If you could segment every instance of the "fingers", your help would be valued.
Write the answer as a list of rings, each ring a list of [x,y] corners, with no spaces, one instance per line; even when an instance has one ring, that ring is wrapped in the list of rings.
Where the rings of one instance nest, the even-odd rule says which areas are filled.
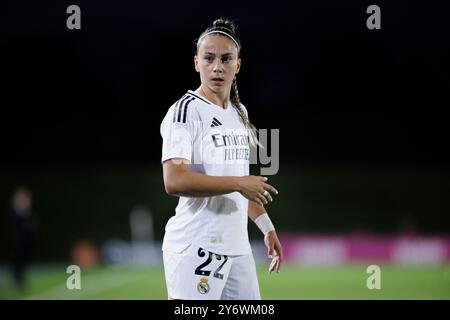
[[[279,257],[274,257],[276,258],[273,258],[269,267],[269,273],[272,273],[274,271],[279,272],[281,264],[281,259],[280,261]]]
[[[269,273],[272,273],[274,271],[279,272],[282,260],[283,260],[283,252],[281,244],[278,239],[276,235],[276,233],[268,233],[265,237],[264,241],[267,247],[267,250],[268,258],[272,259],[272,260],[269,267]]]
[[[262,191],[263,196],[267,199],[268,202],[272,202],[273,200],[273,199],[270,193],[277,194],[278,194],[278,192],[274,187],[269,184],[265,183],[263,183],[263,193]]]
[[[268,258],[274,257],[273,258],[269,267],[269,271],[270,273],[274,271],[279,272],[283,258],[283,251],[281,245],[279,241],[276,241],[273,245],[269,245],[272,251],[272,255]]]
[[[256,197],[262,207],[263,205],[268,203],[267,199],[263,194],[259,193],[257,193]]]
[[[283,255],[283,251],[280,242],[279,244],[278,240],[274,247],[275,252],[276,251],[278,257],[279,255],[281,261],[282,260],[284,259]]]
[[[265,183],[264,182],[263,187],[264,189],[269,191],[274,194],[278,195],[278,190],[269,184]]]
[[[272,196],[270,194],[267,190],[264,190],[263,194],[269,202],[272,202],[273,200]]]
[[[276,249],[272,252],[274,252],[274,255],[269,257],[272,258],[273,256],[273,258],[269,267],[269,271],[270,273],[274,271],[279,272],[282,260],[282,257]]]
[[[265,204],[266,204],[273,201],[273,199],[269,192],[268,191],[261,188],[257,195],[258,198]]]
[[[272,273],[275,269],[277,263],[277,259],[275,257],[274,260],[273,258],[269,267],[269,273]]]
[[[274,245],[273,243],[269,243],[268,248],[267,246],[267,250],[268,258],[273,258],[274,254]]]
[[[261,194],[264,198],[263,200],[265,204],[266,204],[273,201],[273,199],[269,191],[274,190],[276,189],[267,184],[264,184],[264,186],[262,190]],[[275,193],[274,191],[273,193]]]
[[[264,189],[269,191],[275,194],[278,194],[278,192],[274,187],[269,184],[265,183],[263,183],[263,185]],[[259,176],[257,177],[261,179],[260,180],[264,182],[268,181],[268,178],[266,177]]]
[[[281,259],[276,259],[276,260],[275,270],[278,274],[280,269],[281,263]]]
[[[269,203],[269,202],[273,202],[273,198],[271,193],[278,194],[278,191],[272,186],[264,182],[268,180],[268,177],[256,176],[256,178],[261,182],[256,185],[251,185],[248,187],[248,191],[241,191],[244,196],[258,204],[262,206]],[[254,180],[255,176],[252,176]]]
[[[256,203],[261,206],[264,206],[264,201],[263,203],[262,199],[257,196],[254,198],[248,200],[250,200]]]

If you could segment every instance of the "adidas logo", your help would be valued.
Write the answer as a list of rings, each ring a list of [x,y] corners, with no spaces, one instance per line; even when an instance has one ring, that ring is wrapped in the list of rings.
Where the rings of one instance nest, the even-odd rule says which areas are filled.
[[[213,116],[213,120],[212,123],[210,127],[214,127],[222,125],[222,124],[219,120],[214,117]]]

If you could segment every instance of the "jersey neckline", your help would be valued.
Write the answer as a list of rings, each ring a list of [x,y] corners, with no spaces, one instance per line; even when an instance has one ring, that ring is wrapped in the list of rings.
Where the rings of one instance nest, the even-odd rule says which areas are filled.
[[[192,90],[188,90],[188,93],[192,94],[197,97],[203,100],[209,104],[218,108],[221,109],[222,112],[227,112],[233,108],[234,108],[230,100],[228,103],[228,105],[226,109],[212,102],[206,98],[202,96],[197,92]]]

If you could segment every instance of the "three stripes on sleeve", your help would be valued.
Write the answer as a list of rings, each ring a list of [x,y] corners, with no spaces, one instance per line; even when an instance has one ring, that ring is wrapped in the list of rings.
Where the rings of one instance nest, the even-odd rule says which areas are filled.
[[[176,104],[173,116],[173,122],[187,123],[186,122],[186,118],[188,105],[192,102],[195,98],[188,95],[184,95]]]

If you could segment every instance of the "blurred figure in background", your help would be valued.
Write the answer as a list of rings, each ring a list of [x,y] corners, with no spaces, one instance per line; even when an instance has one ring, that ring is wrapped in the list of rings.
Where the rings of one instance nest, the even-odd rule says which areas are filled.
[[[29,188],[23,186],[16,189],[13,194],[11,206],[12,232],[12,271],[15,284],[18,289],[22,290],[25,288],[26,280],[26,271],[30,258],[34,232],[35,232],[36,226],[33,220],[32,205],[33,200],[32,193]]]
[[[85,270],[90,270],[94,268],[99,265],[100,259],[98,249],[96,245],[92,241],[84,239],[81,239],[76,241],[72,249],[71,256],[71,261],[82,269]]]

